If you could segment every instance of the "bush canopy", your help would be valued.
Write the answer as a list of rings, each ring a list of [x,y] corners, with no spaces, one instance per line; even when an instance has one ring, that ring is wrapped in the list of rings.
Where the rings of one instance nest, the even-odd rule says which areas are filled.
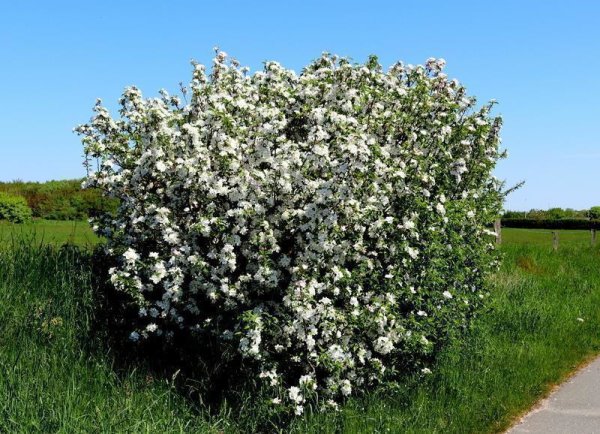
[[[501,119],[489,116],[494,102],[479,108],[460,83],[443,74],[444,60],[430,58],[423,67],[397,63],[385,72],[374,56],[362,65],[326,53],[297,74],[275,62],[267,62],[262,71],[252,74],[218,51],[209,74],[203,65],[194,63],[192,82],[175,97],[162,90],[160,98],[144,98],[136,87],[127,88],[121,99],[120,117],[113,118],[98,100],[91,123],[79,126],[89,167],[99,167],[86,181],[121,203],[115,215],[101,215],[94,221],[98,233],[107,238],[106,253],[116,264],[109,270],[112,286],[128,294],[137,314],[131,321],[130,338],[133,344],[149,340],[171,342],[184,335],[196,343],[183,351],[217,351],[223,371],[238,365],[237,375],[263,386],[274,409],[302,413],[308,402],[320,407],[336,407],[340,399],[414,369],[423,369],[440,346],[466,326],[487,294],[484,276],[498,265],[486,226],[499,214],[502,202],[501,183],[490,174],[501,154],[498,149]]]

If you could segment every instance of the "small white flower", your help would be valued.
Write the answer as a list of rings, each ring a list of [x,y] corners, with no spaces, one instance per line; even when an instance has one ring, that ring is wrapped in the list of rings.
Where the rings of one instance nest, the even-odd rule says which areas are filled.
[[[411,220],[408,220],[403,223],[403,227],[408,230],[411,230],[415,228],[416,227],[415,223]]]
[[[411,247],[406,247],[406,251],[412,259],[416,259],[418,257],[419,253],[420,252],[416,249]]]
[[[166,164],[162,161],[158,161],[156,164],[156,169],[160,172],[165,172],[167,168]]]
[[[296,403],[302,403],[304,399],[299,388],[295,386],[291,386],[288,390],[288,396],[290,400]]]
[[[339,405],[334,401],[330,399],[328,401],[327,399],[326,405],[334,410],[338,410],[339,409]]]
[[[311,375],[304,375],[300,377],[299,382],[300,386],[305,386],[313,390],[315,390],[317,386],[314,377]]]
[[[442,294],[444,298],[451,299],[453,298],[452,294],[448,291],[444,291],[443,294]]]
[[[374,346],[374,349],[379,353],[384,355],[389,353],[393,350],[394,346],[393,342],[387,337],[383,336],[376,339]]]
[[[154,284],[158,284],[166,275],[167,274],[166,269],[164,263],[161,261],[154,265],[154,271],[153,273],[150,277],[150,279]]]
[[[126,262],[131,264],[135,262],[139,259],[139,256],[135,250],[131,248],[127,249],[123,255],[124,259],[125,257]]]
[[[332,360],[333,360],[337,362],[341,362],[345,360],[347,356],[346,355],[340,346],[336,344],[333,345],[328,348],[328,353]]]
[[[348,396],[350,395],[352,391],[352,387],[350,381],[348,380],[343,380],[341,385],[340,390],[344,396]]]

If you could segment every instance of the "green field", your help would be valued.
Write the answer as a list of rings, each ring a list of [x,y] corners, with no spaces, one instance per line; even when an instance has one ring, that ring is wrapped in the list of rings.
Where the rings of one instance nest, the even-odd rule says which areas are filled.
[[[553,244],[553,230],[543,229],[531,229],[505,228],[502,231],[503,243],[509,246],[522,245],[533,245],[551,248]],[[558,238],[559,248],[564,246],[584,248],[591,245],[591,235],[590,231],[584,230],[557,230]],[[598,242],[600,245],[600,233],[598,236]]]
[[[84,247],[94,246],[100,239],[92,232],[88,221],[62,221],[37,219],[25,224],[15,224],[4,221],[0,221],[0,244],[10,244],[13,240],[25,238],[36,244],[42,244],[61,245],[65,243],[73,244]]]
[[[553,252],[551,231],[504,229],[502,251],[505,257],[502,268],[493,278],[488,310],[479,317],[462,342],[445,348],[429,375],[407,376],[405,382],[393,390],[380,391],[349,401],[340,412],[304,416],[294,421],[288,430],[299,433],[430,432],[480,433],[500,431],[583,361],[600,352],[600,249],[590,247],[589,233],[585,231],[561,232],[559,252]],[[157,378],[138,366],[116,367],[112,354],[101,345],[101,338],[93,334],[94,304],[91,288],[91,267],[89,253],[40,245],[47,242],[54,245],[67,241],[84,246],[98,242],[85,223],[37,221],[25,226],[0,225],[0,403],[0,432],[255,432],[259,407],[245,407],[238,411],[227,408],[210,412],[185,397],[175,389],[169,378]]]
[[[86,247],[92,246],[99,242],[99,238],[93,233],[87,221],[59,221],[38,219],[26,224],[14,224],[0,221],[0,244],[10,243],[12,239],[25,237],[43,243],[58,245],[68,243]],[[504,228],[502,234],[504,244],[508,246],[523,245],[536,245],[542,247],[552,247],[552,230]],[[586,247],[590,245],[591,237],[589,231],[581,230],[558,230],[559,238],[559,247],[568,246]],[[600,245],[600,234],[597,241]]]

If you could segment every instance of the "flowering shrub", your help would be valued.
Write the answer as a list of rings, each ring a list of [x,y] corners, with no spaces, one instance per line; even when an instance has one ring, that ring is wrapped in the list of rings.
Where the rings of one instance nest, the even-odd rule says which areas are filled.
[[[463,86],[443,73],[444,60],[429,59],[424,66],[395,64],[385,73],[374,57],[362,66],[326,53],[298,74],[270,61],[263,70],[252,75],[218,51],[209,75],[203,65],[194,63],[192,83],[175,97],[162,90],[160,98],[145,99],[135,86],[125,89],[119,117],[113,119],[99,101],[91,122],[76,129],[83,137],[88,166],[97,158],[97,170],[89,174],[87,184],[121,200],[117,214],[100,216],[94,222],[94,229],[107,239],[107,251],[119,264],[109,270],[112,285],[132,296],[140,313],[130,338],[133,342],[155,337],[169,341],[182,333],[193,333],[201,346],[204,339],[217,339],[225,351],[232,352],[271,389],[271,405],[301,414],[307,402],[336,407],[339,399],[410,369],[422,369],[437,347],[465,325],[485,296],[484,275],[497,264],[486,226],[500,211],[502,197],[497,180],[490,175],[498,158],[500,119],[489,116],[492,103],[475,110],[475,99],[467,96]]]

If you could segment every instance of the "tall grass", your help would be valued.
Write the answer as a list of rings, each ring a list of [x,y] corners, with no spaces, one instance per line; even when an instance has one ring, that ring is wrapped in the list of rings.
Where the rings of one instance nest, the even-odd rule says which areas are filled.
[[[47,245],[39,246],[22,240],[16,242],[9,248],[0,248],[0,432],[214,432],[220,423],[199,416],[189,403],[179,396],[165,380],[156,380],[134,369],[122,373],[112,368],[111,355],[97,352],[102,346],[90,341],[94,310],[91,283],[89,255],[75,248],[58,249]]]
[[[545,245],[504,245],[503,250],[506,257],[501,271],[494,276],[488,311],[481,314],[463,341],[445,349],[429,375],[407,375],[405,381],[393,390],[380,390],[350,401],[337,413],[315,414],[294,421],[286,430],[299,433],[318,432],[445,432],[491,432],[501,430],[580,363],[600,351],[600,251],[583,243],[564,245],[557,253]],[[59,248],[21,239],[0,246],[0,432],[251,432],[258,429],[251,416],[265,410],[260,408],[224,409],[212,414],[178,392],[170,378],[156,377],[139,365],[115,366],[114,357],[93,331],[95,309],[89,253],[72,247]]]

